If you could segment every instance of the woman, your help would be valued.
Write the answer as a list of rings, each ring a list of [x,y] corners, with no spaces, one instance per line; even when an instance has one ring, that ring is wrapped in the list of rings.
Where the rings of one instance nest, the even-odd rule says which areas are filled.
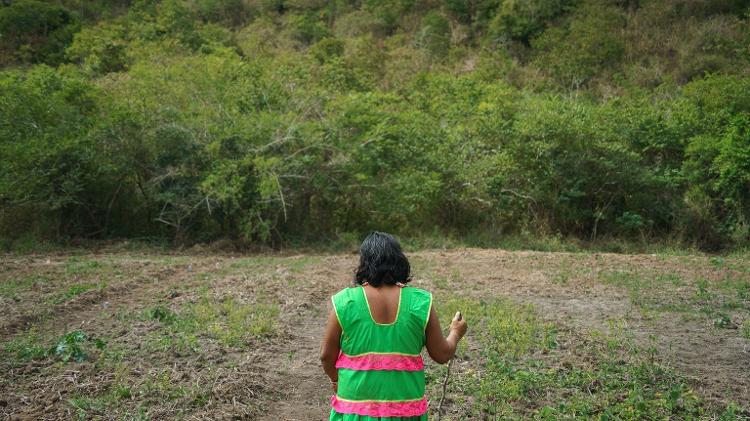
[[[428,291],[406,286],[410,279],[410,265],[395,238],[387,233],[374,232],[365,239],[360,248],[360,260],[355,277],[355,285],[339,292],[332,297],[333,309],[329,316],[321,349],[321,359],[324,371],[330,378],[334,392],[330,420],[357,421],[406,421],[427,420],[423,359],[420,354],[424,345],[433,361],[443,364],[453,357],[458,343],[468,329],[458,312],[451,323],[449,336],[443,338],[437,314],[432,305],[432,296]]]

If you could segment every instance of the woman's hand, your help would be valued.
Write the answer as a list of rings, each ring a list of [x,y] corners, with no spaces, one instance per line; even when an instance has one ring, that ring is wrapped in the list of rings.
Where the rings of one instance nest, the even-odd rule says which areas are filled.
[[[466,333],[468,328],[467,322],[462,318],[460,311],[455,314],[455,315],[451,322],[450,327],[450,331],[455,332],[459,341]]]
[[[434,307],[432,307],[426,329],[426,346],[428,353],[433,360],[441,364],[447,363],[454,356],[457,345],[460,340],[465,334],[467,330],[467,324],[461,316],[460,312],[457,312],[450,324],[449,333],[447,337],[443,337],[441,330],[439,319]]]

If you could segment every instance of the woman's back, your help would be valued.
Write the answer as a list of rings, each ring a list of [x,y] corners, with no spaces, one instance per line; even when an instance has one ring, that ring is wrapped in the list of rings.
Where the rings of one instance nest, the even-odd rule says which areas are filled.
[[[383,324],[389,324],[395,321],[399,308],[401,295],[399,286],[391,285],[384,285],[377,288],[363,288],[366,295],[368,305],[373,319],[376,323]]]
[[[321,347],[321,360],[323,369],[330,379],[335,394],[331,399],[332,409],[329,421],[372,421],[374,416],[380,421],[414,421],[427,419],[427,401],[425,395],[424,363],[420,354],[425,345],[431,358],[438,363],[445,363],[453,357],[458,342],[465,333],[467,326],[458,312],[451,322],[449,337],[443,337],[437,313],[432,306],[432,295],[426,291],[405,286],[411,279],[409,262],[395,238],[386,233],[373,232],[364,240],[360,249],[360,260],[354,280],[356,286],[344,289],[332,297],[333,310],[329,315]]]
[[[420,354],[425,342],[425,329],[430,313],[432,298],[428,292],[417,288],[382,287],[378,288],[358,286],[342,290],[332,297],[335,312],[342,330],[341,339],[341,352],[336,362],[336,367],[339,371],[338,392],[332,399],[332,407],[338,412],[380,417],[397,417],[418,416],[426,413],[427,403],[424,394],[424,382],[423,361]],[[391,323],[379,323],[376,319],[386,320],[389,312],[391,316]],[[396,292],[398,296],[395,313],[393,307]]]

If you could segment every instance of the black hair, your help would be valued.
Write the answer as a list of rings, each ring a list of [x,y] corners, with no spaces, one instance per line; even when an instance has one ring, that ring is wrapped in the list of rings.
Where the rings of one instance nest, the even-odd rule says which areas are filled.
[[[393,285],[400,283],[407,284],[411,279],[409,262],[404,254],[398,241],[391,234],[375,231],[367,236],[360,247],[360,261],[355,276],[354,284],[362,284],[366,282],[373,286],[377,287],[384,284]]]

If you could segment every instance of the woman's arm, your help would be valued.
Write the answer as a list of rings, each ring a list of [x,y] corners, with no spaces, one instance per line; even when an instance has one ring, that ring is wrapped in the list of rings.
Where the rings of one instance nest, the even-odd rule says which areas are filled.
[[[454,356],[457,345],[460,340],[465,334],[467,330],[467,322],[461,318],[459,313],[456,314],[451,322],[450,331],[447,337],[443,337],[437,314],[433,306],[430,313],[426,329],[426,346],[428,353],[433,360],[438,363],[443,364],[447,362]]]
[[[334,367],[340,351],[340,339],[342,330],[334,311],[330,311],[321,346],[320,358],[324,370],[333,384],[334,392],[336,391],[336,384],[338,380],[338,370]]]

